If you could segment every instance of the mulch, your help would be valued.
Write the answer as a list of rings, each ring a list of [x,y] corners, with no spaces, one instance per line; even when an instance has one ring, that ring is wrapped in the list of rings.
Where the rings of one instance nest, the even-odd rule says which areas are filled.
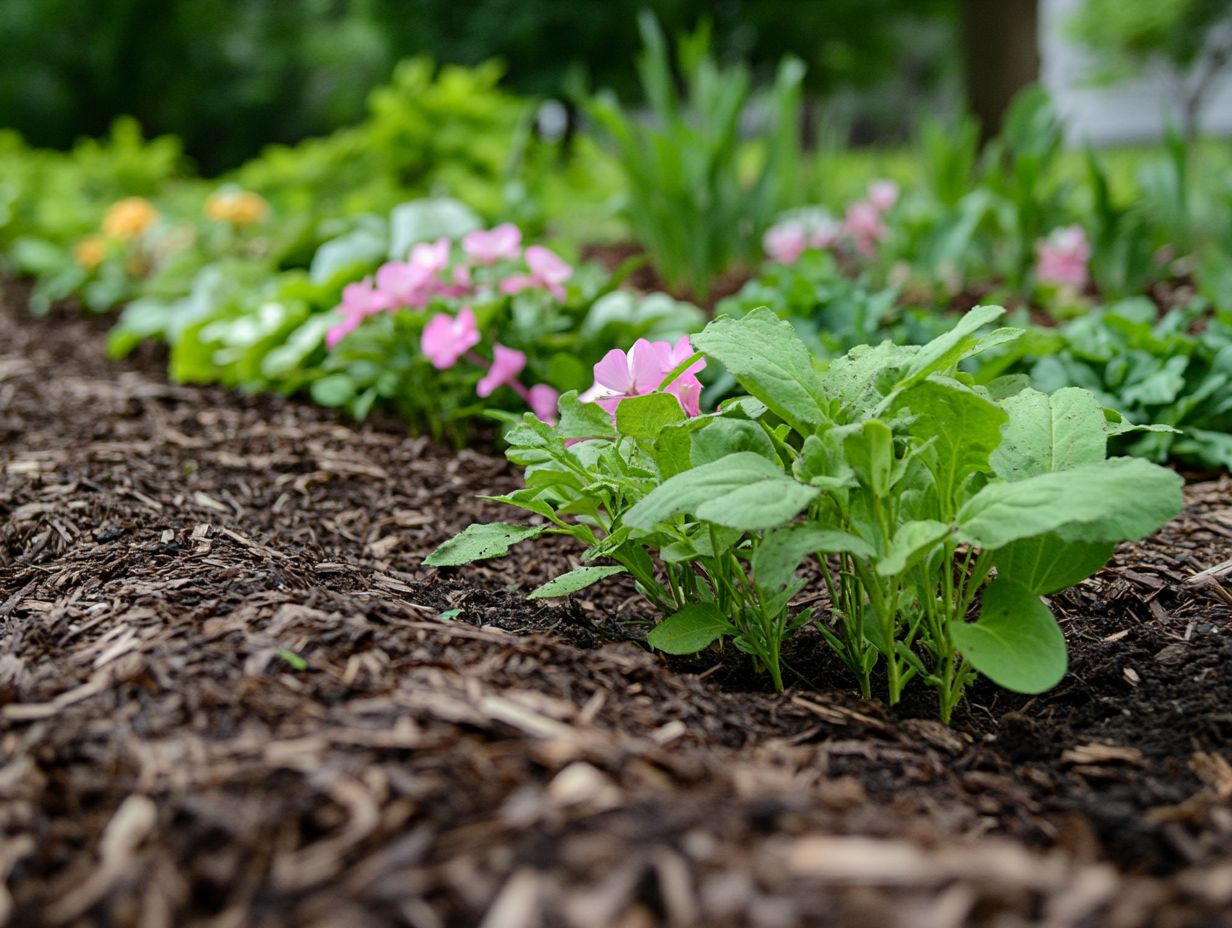
[[[421,557],[469,522],[510,516],[477,496],[516,487],[517,477],[497,454],[445,449],[381,419],[357,426],[300,402],[168,384],[156,351],[121,365],[102,360],[102,323],[66,313],[35,321],[8,290],[0,369],[0,926],[479,926],[483,928],[697,926],[1115,926],[1232,926],[1232,581],[1232,480],[1190,485],[1185,514],[1149,541],[1123,547],[1107,570],[1055,600],[1071,645],[1071,672],[1055,691],[1030,699],[978,685],[951,728],[938,724],[926,695],[893,709],[858,698],[833,663],[804,638],[790,656],[808,680],[776,696],[732,651],[667,663],[637,643],[649,616],[629,587],[613,581],[556,606],[525,600],[527,590],[577,562],[565,543],[531,544],[508,559],[443,573],[420,567]]]

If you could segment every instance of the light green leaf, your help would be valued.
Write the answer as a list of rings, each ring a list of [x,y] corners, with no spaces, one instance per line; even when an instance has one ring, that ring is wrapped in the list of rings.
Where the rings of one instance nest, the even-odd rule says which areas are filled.
[[[877,564],[876,571],[880,576],[894,576],[915,565],[929,553],[929,551],[951,534],[952,526],[933,520],[920,520],[905,523],[898,527],[887,553]]]
[[[748,530],[777,527],[798,514],[817,495],[818,490],[799,483],[783,472],[782,468],[753,452],[739,452],[674,476],[653,490],[626,513],[624,523],[634,527],[649,530],[659,523],[682,513],[690,513],[719,525]]]
[[[553,598],[566,596],[579,591],[607,577],[625,572],[625,568],[618,565],[585,566],[574,569],[543,584],[529,594],[527,599]]]
[[[694,603],[668,617],[648,634],[646,642],[656,649],[668,654],[681,655],[697,653],[724,635],[734,634],[737,630],[712,603]]]
[[[561,438],[575,438],[580,439],[606,437],[612,437],[616,431],[610,416],[603,408],[594,403],[579,401],[576,391],[570,391],[563,394],[558,400],[559,420],[556,431]]]
[[[875,552],[869,544],[862,539],[849,533],[806,524],[787,527],[767,533],[753,554],[751,564],[756,583],[764,590],[775,591],[786,585],[805,556],[814,553],[849,553],[864,559],[875,558]]]
[[[442,544],[423,561],[424,565],[433,567],[458,566],[478,560],[502,556],[507,554],[511,545],[537,536],[546,530],[546,526],[527,526],[504,523],[471,524],[462,532]]]
[[[997,551],[994,562],[999,576],[1017,582],[1033,593],[1039,595],[1050,595],[1067,588],[1094,574],[1109,560],[1117,544],[1111,541],[1098,542],[1068,541],[1056,535],[1047,534],[1014,542]]]
[[[969,663],[995,683],[1016,692],[1040,693],[1056,685],[1064,676],[1067,665],[1066,643],[1062,632],[1049,608],[1035,595],[1019,584],[1009,580],[997,579],[985,590],[978,620],[974,623],[956,622],[949,627],[955,644]]]
[[[638,439],[655,439],[666,426],[683,421],[686,417],[678,399],[673,395],[666,393],[652,393],[644,395],[622,399],[617,407],[616,419],[618,432],[622,435]]]
[[[997,474],[1010,480],[1068,469],[1079,465],[1103,462],[1106,452],[1105,417],[1103,409],[1092,393],[1080,388],[1069,387],[1048,395],[1033,389],[1026,389],[1004,401],[1002,407],[1010,417],[1002,430],[1002,442],[989,459]]]
[[[692,434],[691,447],[691,460],[694,467],[710,463],[730,454],[742,451],[751,451],[774,462],[778,460],[773,441],[759,423],[741,419],[719,417],[710,420],[706,425]]]
[[[923,346],[915,353],[902,378],[897,385],[897,389],[904,389],[922,380],[932,373],[948,373],[963,358],[969,355],[977,342],[973,337],[977,330],[1004,315],[1004,308],[997,306],[978,306],[966,313],[951,330]],[[997,344],[1007,330],[1000,330],[990,335],[988,345]]]
[[[827,420],[827,404],[807,350],[790,324],[780,319],[772,311],[762,308],[737,319],[722,317],[711,322],[700,334],[693,337],[693,345],[724,365],[747,391],[803,435]]]
[[[1066,540],[1101,541],[1135,540],[1153,532],[1179,512],[1182,504],[1182,480],[1175,472],[1139,459],[1115,458],[1098,464],[1088,464],[1053,473],[1041,474],[1016,481],[991,483],[969,500],[959,513],[960,539],[988,550],[997,549],[1019,539],[1059,531]]]
[[[854,431],[845,438],[844,446],[848,461],[859,478],[877,498],[885,498],[889,493],[895,459],[893,449],[893,433],[887,424],[877,418],[863,421],[858,431]]]
[[[476,213],[459,201],[444,197],[419,199],[393,208],[390,218],[389,246],[388,257],[392,260],[405,261],[413,244],[434,241],[442,237],[456,239],[468,232],[482,227],[482,221]]]
[[[915,418],[907,430],[920,442],[933,441],[923,458],[936,479],[938,500],[942,508],[940,514],[947,518],[952,515],[958,491],[972,474],[989,470],[989,457],[1002,442],[1002,427],[1008,417],[997,405],[953,380],[927,379],[899,396],[899,405],[908,409]]]

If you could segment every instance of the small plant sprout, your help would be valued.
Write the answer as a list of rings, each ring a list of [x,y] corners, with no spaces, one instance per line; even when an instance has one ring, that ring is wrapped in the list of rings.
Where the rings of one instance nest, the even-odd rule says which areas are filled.
[[[1105,411],[1093,395],[1075,387],[1044,394],[1011,377],[980,387],[960,367],[961,361],[1020,337],[1019,329],[990,327],[1005,310],[978,306],[942,336],[922,346],[862,346],[820,368],[791,327],[766,310],[715,320],[689,342],[610,353],[597,367],[591,403],[571,392],[561,397],[555,427],[529,415],[509,433],[509,459],[524,468],[526,488],[496,499],[541,517],[540,525],[475,524],[431,554],[425,563],[444,567],[507,553],[510,545],[544,534],[567,534],[585,544],[584,565],[544,585],[533,596],[564,596],[618,572],[627,574],[664,618],[647,637],[650,646],[669,653],[694,653],[725,637],[767,672],[776,690],[784,686],[783,642],[811,625],[848,665],[863,695],[870,695],[876,671],[894,704],[915,680],[935,689],[946,722],[978,673],[1011,690],[1033,693],[1055,686],[1066,670],[1066,642],[1046,599],[1099,570],[1119,541],[1144,537],[1180,511],[1182,482],[1174,472],[1142,460],[1106,457],[1107,437],[1133,428]],[[746,392],[716,412],[691,414],[673,388],[700,368],[692,349],[724,366]]]

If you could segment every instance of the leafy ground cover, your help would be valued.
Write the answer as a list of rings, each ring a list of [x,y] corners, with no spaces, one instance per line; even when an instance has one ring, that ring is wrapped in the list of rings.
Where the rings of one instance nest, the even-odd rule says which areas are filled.
[[[1051,601],[1070,640],[1072,673],[1052,692],[1023,698],[977,682],[947,730],[931,719],[936,706],[910,697],[892,711],[850,694],[845,668],[816,641],[798,640],[793,660],[820,689],[793,686],[778,696],[731,651],[665,661],[626,639],[624,629],[650,619],[628,585],[613,577],[558,607],[526,600],[529,590],[578,564],[570,548],[548,544],[516,551],[510,560],[439,572],[417,566],[421,557],[469,522],[499,519],[502,508],[476,498],[519,485],[504,461],[474,450],[453,454],[379,416],[359,427],[305,404],[166,383],[159,352],[147,347],[123,365],[104,362],[102,326],[65,313],[35,321],[14,289],[5,292],[0,415],[4,525],[0,539],[0,825],[4,830],[0,918],[15,926],[106,923],[306,925],[999,925],[1043,920],[1056,925],[1219,925],[1232,904],[1232,826],[1226,813],[1232,775],[1221,752],[1232,734],[1228,645],[1232,606],[1223,576],[1232,521],[1229,479],[1188,486],[1183,514],[1150,539],[1121,547],[1107,569]]]

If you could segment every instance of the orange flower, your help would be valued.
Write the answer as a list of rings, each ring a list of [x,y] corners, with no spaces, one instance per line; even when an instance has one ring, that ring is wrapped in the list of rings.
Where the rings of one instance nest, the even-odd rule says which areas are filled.
[[[158,213],[148,201],[139,197],[128,197],[115,203],[107,210],[102,223],[102,229],[105,235],[114,239],[126,240],[138,237],[146,231],[158,217]]]
[[[250,191],[236,190],[220,190],[211,195],[207,200],[205,206],[205,213],[209,218],[224,222],[238,228],[243,228],[259,222],[268,214],[268,203],[259,195]]]
[[[93,270],[101,264],[106,256],[106,242],[101,236],[93,235],[78,242],[73,249],[73,254],[78,265],[88,271]]]

